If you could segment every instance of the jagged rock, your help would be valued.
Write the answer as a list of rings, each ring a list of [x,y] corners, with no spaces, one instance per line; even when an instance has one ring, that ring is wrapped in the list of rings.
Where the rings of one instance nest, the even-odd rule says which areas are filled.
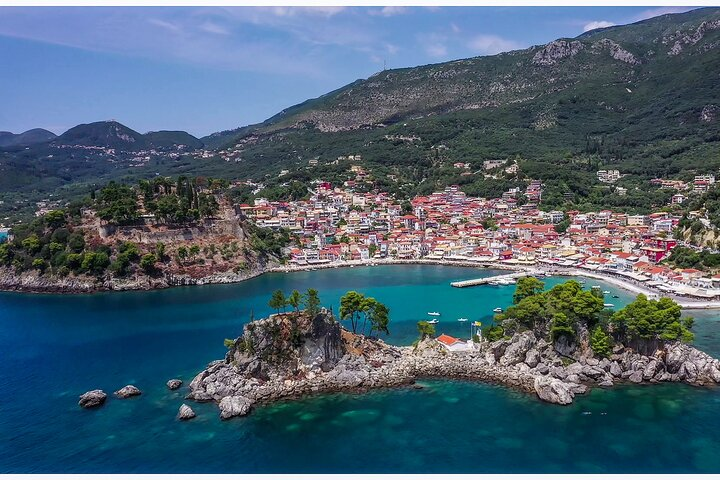
[[[606,38],[604,38],[593,45],[593,48],[599,50],[604,49],[608,49],[612,58],[633,65],[637,65],[641,63],[633,54],[623,48],[615,42]]]
[[[604,358],[599,362],[598,367],[604,371],[609,371],[611,363],[607,358]]]
[[[648,380],[654,377],[656,373],[658,368],[658,364],[657,360],[653,359],[652,358],[643,371],[643,379]]]
[[[97,389],[86,392],[81,395],[78,403],[80,407],[85,408],[90,408],[97,407],[103,404],[107,398],[107,394],[101,390]]]
[[[135,396],[141,395],[142,392],[136,387],[132,385],[128,385],[114,392],[114,395],[119,398],[125,399],[130,397]]]
[[[677,374],[680,380],[692,382],[697,379],[698,373],[698,369],[696,365],[689,361],[685,361],[681,366]]]
[[[524,362],[530,367],[532,368],[536,367],[539,363],[541,359],[540,353],[536,349],[532,348],[527,351]]]
[[[598,386],[606,388],[614,386],[614,382],[613,382],[611,377],[609,376],[604,376],[602,380],[598,382]]]
[[[560,380],[545,376],[537,376],[534,381],[534,388],[539,398],[547,402],[556,404],[565,405],[572,403],[574,395],[570,385]]]
[[[536,340],[534,334],[530,331],[526,331],[526,332],[515,334],[508,345],[499,361],[500,365],[506,366],[515,365],[524,361],[527,353],[534,345]]]
[[[183,383],[181,380],[177,379],[171,379],[166,383],[167,387],[171,390],[176,390],[181,387]]]
[[[641,383],[643,380],[643,372],[639,370],[637,371],[633,371],[628,377],[629,381],[633,382],[634,383]]]
[[[574,352],[576,347],[574,343],[570,341],[564,336],[563,336],[556,340],[554,344],[554,349],[561,355],[567,357],[571,357],[572,353]]]
[[[544,375],[548,374],[550,369],[549,368],[545,363],[541,363],[536,366],[536,368],[537,372],[543,375]]]
[[[179,409],[177,417],[178,420],[188,420],[193,418],[197,415],[195,413],[189,405],[183,404]]]
[[[614,376],[615,377],[621,377],[623,373],[623,371],[617,361],[613,361],[610,365],[609,370],[610,374]]]
[[[547,44],[538,51],[533,57],[532,62],[536,65],[548,66],[557,64],[559,60],[573,56],[580,52],[585,47],[581,42],[577,41],[556,40]]]
[[[703,108],[698,119],[702,122],[707,123],[713,122],[717,117],[720,112],[720,108],[716,105],[707,105],[703,107]]]
[[[601,363],[600,362],[598,359],[594,358],[589,358],[584,362],[588,365],[591,366],[597,366]]]
[[[248,414],[252,406],[252,401],[246,397],[242,396],[228,396],[223,398],[219,403],[220,412],[220,416],[223,420],[238,416],[243,416]]]

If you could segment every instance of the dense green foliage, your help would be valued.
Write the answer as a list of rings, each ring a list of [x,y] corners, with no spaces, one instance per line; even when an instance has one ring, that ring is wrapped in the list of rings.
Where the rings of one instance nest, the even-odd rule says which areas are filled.
[[[609,357],[612,352],[612,337],[605,331],[601,325],[597,325],[592,332],[589,341],[591,349],[596,356],[603,358]]]
[[[614,342],[640,345],[655,341],[692,341],[694,335],[690,332],[693,322],[692,318],[682,317],[681,307],[671,299],[649,300],[642,294],[637,296],[636,300],[616,312],[604,309],[602,294],[597,291],[583,290],[581,285],[573,280],[555,286],[547,291],[538,291],[536,284],[525,279],[517,282],[516,293],[522,299],[501,314],[495,315],[496,324],[483,330],[483,336],[490,341],[501,339],[516,332],[530,329],[555,341],[565,338],[569,342],[574,342],[581,329],[589,333],[590,347],[598,357],[610,356]],[[531,295],[525,295],[531,290],[538,292]]]
[[[370,328],[370,335],[374,332],[389,334],[389,308],[372,297],[366,297],[362,294],[355,291],[350,291],[341,297],[340,304],[340,317],[344,320],[350,319],[353,333],[360,333],[364,335],[368,321]],[[360,320],[364,320],[360,328]]]
[[[614,333],[632,340],[678,340],[690,343],[693,339],[693,335],[690,331],[694,320],[690,317],[682,317],[681,307],[670,298],[662,298],[658,300],[648,300],[645,295],[639,294],[636,300],[614,314],[611,319],[611,323]]]
[[[716,253],[706,250],[699,251],[687,247],[677,246],[672,250],[670,255],[663,261],[672,266],[680,268],[713,269],[720,267],[720,253]]]

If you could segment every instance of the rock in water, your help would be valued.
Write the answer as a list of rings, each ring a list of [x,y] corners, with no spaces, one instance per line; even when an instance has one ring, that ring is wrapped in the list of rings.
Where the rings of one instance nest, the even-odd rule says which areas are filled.
[[[563,405],[567,405],[572,403],[574,395],[571,385],[554,378],[546,376],[537,376],[534,381],[534,388],[539,398],[547,402]]]
[[[177,379],[171,379],[166,383],[167,387],[171,390],[175,390],[179,388],[183,383],[181,380]]]
[[[101,390],[98,389],[89,391],[83,394],[79,398],[79,405],[83,408],[91,408],[99,406],[103,404],[107,398],[107,394]]]
[[[252,405],[252,401],[246,397],[242,396],[226,396],[219,402],[220,414],[221,419],[225,420],[237,416],[243,416],[249,413]]]
[[[116,397],[124,399],[134,396],[141,395],[142,392],[136,387],[132,385],[128,385],[113,393]]]
[[[197,415],[195,413],[191,408],[191,407],[186,404],[183,404],[179,409],[178,416],[177,414],[177,419],[182,420],[188,420],[193,418]]]

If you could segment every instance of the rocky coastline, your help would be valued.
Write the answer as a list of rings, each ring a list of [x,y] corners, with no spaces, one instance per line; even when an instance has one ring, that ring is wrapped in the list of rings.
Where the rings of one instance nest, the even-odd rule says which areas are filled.
[[[44,275],[34,271],[17,274],[11,267],[0,267],[0,291],[42,294],[85,294],[112,291],[145,291],[163,289],[180,286],[238,283],[264,274],[274,267],[273,263],[269,266],[260,265],[237,273],[233,271],[222,272],[198,278],[187,275],[168,274],[155,277],[144,275],[139,275],[133,278],[115,278],[111,276],[100,278],[85,275],[64,277]]]
[[[716,385],[720,380],[720,361],[688,345],[677,342],[654,344],[649,352],[617,344],[608,358],[596,358],[582,341],[573,346],[562,342],[551,343],[531,331],[516,333],[510,339],[475,343],[470,351],[451,352],[434,339],[428,338],[411,347],[392,346],[381,340],[351,333],[338,324],[329,312],[323,311],[312,319],[303,313],[279,314],[247,324],[241,337],[235,340],[224,359],[212,362],[190,382],[188,399],[200,402],[216,402],[222,419],[249,414],[253,406],[311,394],[335,392],[360,392],[372,389],[410,385],[423,378],[452,378],[474,380],[507,386],[537,396],[540,400],[559,405],[571,404],[575,396],[596,387],[607,388],[621,382],[636,383],[682,382],[698,386]]]

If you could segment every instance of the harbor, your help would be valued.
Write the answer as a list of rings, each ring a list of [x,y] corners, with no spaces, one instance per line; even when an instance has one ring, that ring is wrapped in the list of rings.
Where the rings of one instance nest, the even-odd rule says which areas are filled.
[[[456,288],[462,288],[489,284],[492,285],[509,285],[514,283],[519,278],[529,276],[541,275],[541,273],[536,271],[522,271],[520,272],[516,272],[494,276],[474,279],[451,282],[450,285]]]

